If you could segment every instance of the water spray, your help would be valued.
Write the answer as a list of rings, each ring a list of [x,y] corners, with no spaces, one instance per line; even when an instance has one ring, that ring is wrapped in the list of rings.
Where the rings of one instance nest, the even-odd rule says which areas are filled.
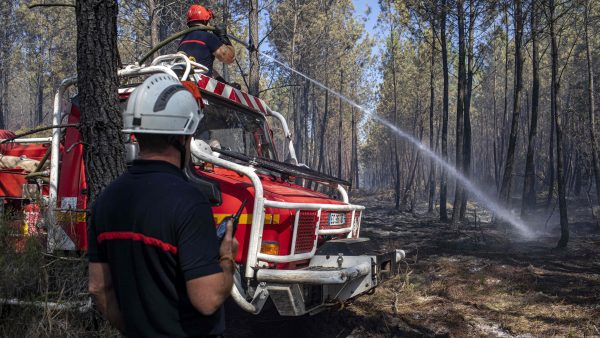
[[[533,238],[534,234],[525,223],[497,202],[495,198],[491,197],[476,186],[466,177],[458,171],[456,167],[443,159],[439,156],[426,145],[422,143],[411,135],[389,121],[357,103],[344,95],[326,86],[320,82],[297,70],[270,55],[258,50],[257,46],[245,42],[228,33],[229,38],[241,44],[250,50],[255,50],[261,55],[294,73],[302,77],[321,88],[331,93],[347,103],[365,113],[367,117],[372,119],[382,124],[390,129],[399,136],[405,139],[416,146],[420,151],[440,165],[452,176],[458,180],[466,190],[471,193],[493,213],[499,218],[507,222],[513,226],[526,238]]]
[[[458,180],[464,188],[474,195],[474,197],[482,203],[499,218],[514,226],[525,238],[533,238],[534,234],[525,224],[525,223],[514,215],[508,210],[502,206],[492,197],[488,195],[476,186],[466,177],[458,171],[456,167],[443,159],[433,151],[426,145],[422,143],[411,135],[389,121],[357,103],[351,99],[336,91],[313,79],[283,62],[263,52],[259,51],[260,54],[292,72],[306,79],[321,88],[328,91],[352,106],[364,112],[368,118],[371,118],[389,128],[399,136],[414,144],[420,151],[440,165],[452,176]]]

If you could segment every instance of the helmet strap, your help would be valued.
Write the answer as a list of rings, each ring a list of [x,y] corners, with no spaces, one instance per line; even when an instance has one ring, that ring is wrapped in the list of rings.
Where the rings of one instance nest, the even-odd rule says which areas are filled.
[[[183,144],[179,141],[177,136],[171,136],[169,139],[171,145],[177,149],[180,153],[180,168],[183,170],[185,168],[186,156],[187,152],[185,144],[185,140]]]

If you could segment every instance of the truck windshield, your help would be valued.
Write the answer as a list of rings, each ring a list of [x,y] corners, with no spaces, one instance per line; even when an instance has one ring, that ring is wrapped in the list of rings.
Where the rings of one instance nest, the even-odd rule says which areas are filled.
[[[230,105],[216,102],[212,100],[204,99],[204,116],[200,122],[196,133],[195,138],[203,140],[213,147],[219,147],[222,149],[236,152],[244,154],[248,156],[265,158],[273,160],[277,160],[275,155],[271,137],[267,126],[265,117],[257,113],[236,108]]]

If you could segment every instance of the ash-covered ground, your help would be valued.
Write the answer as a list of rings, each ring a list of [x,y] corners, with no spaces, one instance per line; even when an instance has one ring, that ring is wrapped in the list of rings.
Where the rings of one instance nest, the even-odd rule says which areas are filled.
[[[374,294],[361,296],[352,303],[312,316],[294,318],[278,316],[273,308],[257,316],[246,314],[228,304],[228,337],[419,337],[424,336],[457,337],[519,337],[600,335],[600,229],[585,201],[570,201],[571,240],[565,250],[555,249],[559,234],[558,225],[551,206],[549,210],[541,207],[539,214],[531,217],[538,237],[534,240],[524,240],[508,225],[495,222],[483,210],[472,204],[468,212],[470,222],[455,227],[438,221],[437,215],[429,215],[423,209],[413,213],[399,213],[393,207],[391,197],[384,195],[359,196],[353,201],[367,206],[362,225],[361,236],[370,238],[381,248],[399,248],[407,251],[407,257],[398,276],[377,288]]]

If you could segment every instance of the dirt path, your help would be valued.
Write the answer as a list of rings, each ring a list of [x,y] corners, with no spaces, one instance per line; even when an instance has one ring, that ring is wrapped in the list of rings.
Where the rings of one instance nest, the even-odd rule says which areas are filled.
[[[544,235],[533,241],[518,240],[513,232],[504,226],[489,223],[464,225],[457,230],[438,222],[433,216],[404,214],[398,213],[379,198],[367,197],[357,200],[368,207],[362,226],[361,236],[372,238],[381,248],[401,248],[407,250],[407,259],[399,276],[378,288],[374,294],[362,296],[342,309],[333,309],[311,317],[291,318],[279,317],[271,310],[259,316],[250,316],[228,307],[228,334],[232,337],[399,337],[415,336],[468,337],[480,336],[503,337],[569,336],[600,335],[600,231],[584,210],[577,210],[575,218],[571,220],[572,237],[567,250],[554,250],[558,237],[550,235]],[[548,232],[558,234],[557,230],[550,224]]]

